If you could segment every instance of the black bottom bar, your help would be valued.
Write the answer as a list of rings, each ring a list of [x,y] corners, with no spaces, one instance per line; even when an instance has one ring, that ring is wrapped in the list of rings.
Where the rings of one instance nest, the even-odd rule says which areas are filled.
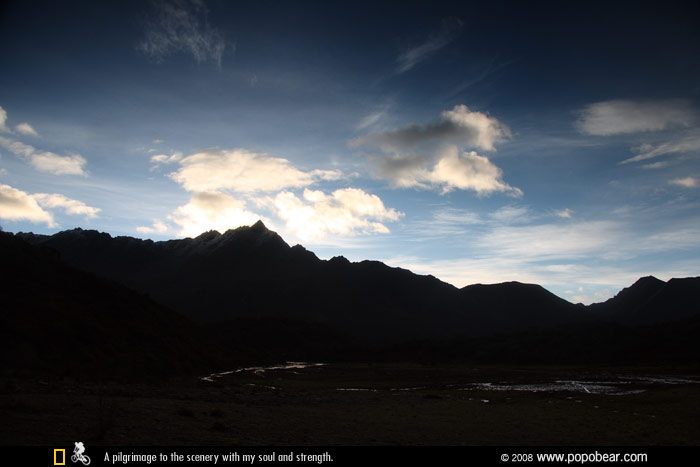
[[[467,465],[491,466],[524,465],[566,465],[579,466],[592,464],[658,466],[694,464],[700,453],[700,446],[690,447],[661,447],[657,446],[625,447],[595,447],[585,446],[563,447],[302,447],[168,447],[98,446],[85,445],[85,450],[80,456],[74,454],[74,446],[38,447],[0,447],[0,454],[4,460],[14,460],[27,465],[106,466],[164,466],[173,465],[226,466],[258,465],[295,466],[354,466],[377,462],[383,465],[394,465],[406,463],[430,466],[441,465],[452,465],[456,460]]]

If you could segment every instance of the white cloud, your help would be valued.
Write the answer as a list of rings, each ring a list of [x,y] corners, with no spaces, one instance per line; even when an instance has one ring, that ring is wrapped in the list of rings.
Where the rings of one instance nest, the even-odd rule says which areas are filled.
[[[178,234],[185,237],[194,237],[206,231],[216,230],[222,233],[228,230],[244,225],[251,225],[261,219],[270,227],[270,221],[257,214],[247,210],[245,201],[234,199],[230,194],[214,191],[193,193],[190,200],[186,205],[178,207],[169,219],[180,227]]]
[[[689,101],[678,99],[668,99],[666,100],[613,100],[600,102],[588,105],[580,111],[580,119],[575,123],[580,132],[588,134],[606,136],[611,135],[664,130],[676,126],[688,127],[695,121],[696,117]]]
[[[643,170],[644,169],[651,170],[655,170],[659,169],[664,168],[670,165],[670,161],[660,161],[656,162],[642,165]]]
[[[10,130],[6,125],[7,118],[7,114],[5,110],[0,106],[0,132],[10,132]]]
[[[155,155],[150,158],[150,161],[153,165],[153,169],[157,168],[163,164],[170,164],[178,162],[182,160],[183,156],[182,152],[176,152],[170,155],[162,154]],[[149,150],[150,152],[154,150]]]
[[[452,17],[443,19],[440,31],[430,37],[422,43],[405,51],[398,56],[396,60],[397,66],[396,73],[403,73],[413,68],[419,63],[425,60],[447,45],[455,39],[458,35],[463,23],[460,19]]]
[[[687,188],[694,188],[698,187],[699,183],[698,184],[698,179],[694,177],[689,176],[687,177],[674,179],[669,181],[669,183],[674,185],[681,186]]]
[[[29,123],[24,122],[16,125],[15,127],[15,131],[21,134],[31,136],[38,137],[39,135]],[[7,119],[7,114],[5,110],[0,106],[0,132],[8,133],[12,133],[12,130],[6,126]]]
[[[37,170],[51,173],[57,175],[79,175],[86,176],[87,174],[83,169],[87,161],[83,157],[78,154],[73,154],[69,156],[62,156],[49,152],[36,152],[29,157],[30,162]]]
[[[387,154],[383,156],[369,156],[375,167],[375,176],[389,180],[393,187],[402,188],[435,189],[445,193],[458,189],[475,191],[480,195],[487,195],[496,192],[505,192],[515,196],[522,196],[522,191],[502,181],[502,171],[487,158],[473,151],[460,153],[459,146],[475,147],[494,151],[494,145],[511,137],[509,127],[482,112],[472,111],[465,105],[457,105],[451,110],[443,111],[439,119],[424,125],[412,125],[389,131],[371,134],[351,140],[350,145],[377,147]]]
[[[39,135],[35,130],[29,123],[24,122],[16,125],[15,127],[15,131],[21,134],[31,136],[38,137]],[[7,114],[5,110],[0,106],[0,132],[8,133],[12,133],[12,130],[6,126],[7,118]]]
[[[88,206],[80,201],[71,199],[61,194],[50,194],[44,193],[30,194],[7,185],[2,184],[0,188],[0,218],[12,220],[26,220],[31,222],[46,223],[48,227],[57,227],[58,225],[55,221],[52,213],[48,210],[60,208],[68,215],[82,215],[88,218],[95,218],[101,209]]]
[[[140,226],[136,228],[137,232],[145,234],[156,233],[162,234],[166,233],[169,229],[167,225],[158,219],[154,219],[152,226]]]
[[[480,195],[487,195],[494,192],[507,192],[515,196],[522,196],[522,191],[509,185],[502,181],[502,171],[485,157],[478,155],[475,151],[465,152],[460,156],[457,148],[453,146],[445,149],[436,164],[428,175],[428,181],[435,186],[440,186],[443,193],[449,192],[455,189],[470,190],[476,191]]]
[[[95,218],[100,210],[99,208],[91,207],[80,201],[71,199],[59,194],[38,193],[31,196],[43,207],[46,208],[63,208],[67,214],[74,215],[83,215],[87,218]]]
[[[25,144],[5,137],[0,136],[0,146],[4,147],[16,155],[28,158],[37,150],[33,147]]]
[[[19,133],[24,135],[38,137],[39,135],[31,125],[25,122],[19,124],[15,126],[15,130]]]
[[[564,208],[566,209],[555,211],[555,215],[561,218],[570,219],[572,218],[573,211],[568,208]]]
[[[474,191],[481,195],[488,195],[495,192],[503,192],[516,196],[522,196],[522,191],[518,188],[513,187],[502,180],[502,170],[491,162],[487,157],[478,155],[475,151],[459,153],[459,149],[455,146],[448,146],[437,153],[434,161],[426,157],[415,156],[374,158],[377,168],[375,175],[389,180],[392,186],[402,188],[437,189],[444,194],[457,189]]]
[[[0,218],[11,220],[26,220],[31,222],[46,223],[48,227],[55,227],[57,226],[51,213],[44,210],[38,203],[36,199],[27,193],[7,185],[0,185]]]
[[[178,182],[188,191],[204,192],[225,189],[243,193],[250,193],[262,191],[276,191],[288,188],[305,187],[319,180],[335,180],[341,178],[342,174],[339,170],[315,170],[307,172],[297,169],[286,159],[273,157],[266,154],[252,152],[240,149],[226,151],[220,150],[208,150],[191,155],[180,160],[181,168],[170,175],[172,179]]]
[[[506,125],[484,113],[470,110],[466,105],[457,105],[451,110],[443,111],[439,119],[424,125],[413,124],[399,129],[369,135],[357,138],[351,141],[352,146],[371,146],[378,147],[388,153],[404,153],[413,150],[417,147],[427,145],[440,146],[446,144],[455,144],[461,146],[475,147],[487,150],[494,150],[494,144],[504,141],[511,137],[510,129]]]
[[[88,174],[83,170],[87,162],[83,157],[78,154],[72,154],[68,156],[63,156],[50,152],[38,150],[32,146],[4,137],[0,137],[0,146],[4,147],[16,155],[23,157],[29,161],[37,170],[51,173],[57,175],[80,175],[85,176]]]
[[[320,191],[305,189],[303,195],[303,200],[290,192],[279,193],[272,201],[279,217],[285,221],[287,229],[293,231],[301,240],[311,242],[322,240],[329,234],[341,235],[345,236],[359,234],[388,233],[389,229],[381,222],[396,221],[404,214],[392,209],[387,209],[379,197],[365,192],[356,188],[347,188],[334,191],[330,196]]]
[[[338,180],[344,175],[338,170],[300,170],[285,159],[241,149],[225,150],[209,149],[184,157],[179,152],[172,155],[160,154],[152,157],[151,161],[156,164],[167,163],[179,163],[180,169],[168,175],[192,194],[190,202],[177,208],[169,218],[179,229],[179,234],[185,236],[195,236],[206,230],[213,229],[223,231],[243,225],[250,225],[261,219],[271,228],[272,221],[249,209],[247,203],[255,209],[283,220],[291,234],[298,233],[299,239],[321,240],[329,234],[340,235],[354,235],[358,233],[389,232],[382,222],[396,220],[401,214],[391,209],[385,208],[380,198],[355,188],[340,189],[327,196],[321,191],[308,190],[308,186],[323,180]],[[155,227],[144,226],[137,228],[140,233],[151,233],[155,231]],[[305,188],[302,200],[289,189]]]
[[[494,118],[484,113],[476,111],[470,111],[466,105],[457,105],[451,110],[442,112],[442,118],[443,122],[450,122],[465,131],[464,137],[468,133],[470,133],[469,144],[486,150],[494,150],[494,144],[504,141],[512,136],[510,130],[506,125]]]
[[[218,29],[210,26],[208,16],[208,9],[202,0],[162,0],[154,4],[157,8],[156,17],[148,25],[145,38],[137,48],[158,62],[163,61],[165,57],[178,53],[190,54],[198,62],[214,61],[220,68],[224,52],[227,47],[234,48],[233,44],[227,43],[222,32]]]

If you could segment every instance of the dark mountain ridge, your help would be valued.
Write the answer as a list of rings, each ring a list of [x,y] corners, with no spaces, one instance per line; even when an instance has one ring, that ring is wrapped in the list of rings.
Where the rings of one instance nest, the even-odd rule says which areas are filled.
[[[606,302],[587,306],[571,304],[537,285],[512,282],[490,285],[477,284],[458,289],[431,276],[422,276],[375,261],[351,262],[341,256],[325,261],[298,245],[290,248],[278,235],[259,223],[221,233],[211,231],[194,238],[156,242],[78,229],[47,235],[0,233],[0,250],[7,279],[2,282],[2,321],[3,363],[6,371],[34,371],[75,375],[171,375],[227,369],[241,363],[260,363],[284,360],[393,360],[558,363],[661,361],[686,362],[699,355],[700,278],[675,279],[665,282],[645,276]]]
[[[589,316],[578,307],[555,296],[539,286],[514,282],[494,285],[475,285],[458,289],[431,276],[421,276],[404,269],[390,267],[378,261],[349,262],[343,256],[323,261],[299,245],[291,247],[278,235],[259,222],[249,227],[241,227],[222,234],[212,231],[194,238],[156,242],[128,237],[113,237],[100,232],[77,229],[50,235],[16,234],[31,244],[56,249],[63,261],[73,266],[125,284],[201,323],[239,319],[278,317],[332,326],[358,339],[374,342],[398,341],[416,337],[439,338],[459,336],[472,336],[583,321]]]
[[[3,279],[0,283],[1,310],[0,315],[0,361],[3,372],[14,372],[20,375],[37,373],[65,377],[86,377],[110,379],[149,378],[198,374],[210,368],[230,364],[231,360],[212,344],[205,331],[185,317],[120,284],[74,268],[61,262],[56,251],[45,247],[37,248],[7,233],[0,232],[0,252],[2,259]]]
[[[661,323],[682,320],[700,313],[700,278],[673,278],[666,282],[652,276],[647,276],[641,278],[629,287],[623,289],[618,294],[604,302],[588,305],[588,310],[598,318],[619,323],[637,325]]]
[[[489,285],[473,285],[458,289],[431,276],[423,276],[375,261],[350,262],[342,256],[323,261],[298,244],[292,248],[277,234],[269,230],[260,221],[253,225],[230,230],[222,234],[212,230],[194,238],[156,242],[80,229],[65,231],[50,236],[20,233],[16,236],[32,244],[56,250],[67,264],[122,283],[185,315],[199,323],[214,323],[275,318],[321,325],[365,342],[388,343],[417,338],[437,338],[472,337],[592,321],[611,321],[634,324],[669,321],[686,317],[697,311],[700,279],[673,279],[667,283],[651,277],[643,278],[608,301],[586,307],[569,303],[537,285],[514,282]]]

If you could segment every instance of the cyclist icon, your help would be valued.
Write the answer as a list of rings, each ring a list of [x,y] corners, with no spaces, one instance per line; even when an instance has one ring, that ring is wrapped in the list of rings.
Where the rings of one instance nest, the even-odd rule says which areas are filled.
[[[88,455],[84,455],[85,449],[83,442],[75,442],[75,447],[71,459],[73,463],[82,462],[86,466],[90,464],[90,459]]]

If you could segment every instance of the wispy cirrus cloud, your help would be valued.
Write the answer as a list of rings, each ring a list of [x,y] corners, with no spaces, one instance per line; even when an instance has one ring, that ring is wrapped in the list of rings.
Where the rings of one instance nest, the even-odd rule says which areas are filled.
[[[620,165],[634,163],[669,155],[683,155],[700,151],[700,130],[698,126],[698,115],[690,100],[684,99],[650,99],[628,100],[619,99],[590,104],[579,111],[580,116],[575,125],[581,133],[600,136],[627,135],[644,135],[654,132],[661,132],[669,141],[652,144],[646,143],[639,145],[633,149],[637,154],[621,161]],[[667,160],[641,165],[645,169],[660,169],[669,166],[672,162]]]
[[[506,205],[489,214],[489,218],[494,221],[504,224],[519,224],[526,223],[532,220],[532,214],[529,208],[525,206]]]
[[[686,177],[673,179],[669,181],[670,184],[687,188],[695,188],[699,186],[699,180],[695,177],[690,176]]]
[[[402,52],[396,59],[396,72],[400,74],[409,71],[421,62],[427,59],[446,46],[457,38],[464,23],[458,18],[450,17],[442,20],[441,28],[437,32],[432,34],[428,39],[421,43]]]
[[[689,101],[683,99],[647,100],[628,100],[619,99],[589,104],[579,111],[580,117],[575,125],[581,133],[604,136],[664,130],[673,127],[690,127],[696,120],[697,116]]]
[[[387,116],[391,104],[387,103],[380,107],[374,109],[373,111],[366,115],[356,124],[355,129],[359,131],[367,130],[376,126]]]
[[[426,222],[427,227],[421,226],[415,233],[438,243],[450,241],[456,253],[444,259],[426,258],[415,256],[385,258],[388,264],[409,268],[415,272],[434,275],[459,287],[477,283],[496,283],[513,280],[535,283],[556,289],[562,296],[567,288],[588,284],[611,289],[613,293],[644,275],[653,274],[665,279],[697,275],[697,262],[688,259],[680,253],[700,247],[700,234],[697,214],[686,219],[677,219],[662,210],[631,209],[626,215],[591,220],[557,219],[549,215],[529,216],[530,222],[519,224],[520,216],[510,216],[521,207],[508,207],[505,222],[497,221],[494,215],[475,216],[472,212],[450,209],[437,212],[434,219]],[[590,296],[583,301],[601,301],[609,297],[608,293],[598,297]],[[664,220],[651,226],[650,218]],[[569,294],[569,299],[576,299],[580,294]],[[663,267],[657,261],[660,256],[664,257]]]
[[[203,0],[161,0],[154,3],[156,11],[152,19],[148,21],[145,37],[136,48],[160,63],[168,56],[178,53],[190,54],[198,63],[212,61],[220,67],[226,47],[234,49],[235,45],[226,41],[223,32],[209,24],[209,10]]]
[[[568,260],[585,258],[591,255],[607,254],[614,255],[620,254],[610,247],[617,242],[621,241],[625,234],[624,226],[619,222],[604,220],[606,221],[582,221],[571,223],[547,223],[521,226],[513,225],[501,226],[486,234],[476,242],[477,248],[487,251],[496,252],[500,256],[527,261]]]
[[[417,257],[396,257],[383,259],[387,264],[405,268],[419,274],[430,274],[458,287],[462,287],[474,284],[492,284],[510,281],[539,284],[565,299],[586,304],[605,301],[625,287],[629,286],[642,276],[651,274],[663,280],[667,280],[676,277],[688,277],[697,275],[696,265],[691,261],[681,261],[670,264],[662,270],[652,264],[639,264],[635,265],[610,263],[605,265],[597,264],[593,265],[564,261],[554,264],[530,262],[499,256],[474,258],[470,257],[460,257],[448,259],[432,259]],[[571,290],[572,285],[577,285],[576,290]]]
[[[639,154],[624,160],[619,164],[624,164],[638,162],[671,154],[682,154],[696,152],[700,151],[700,129],[695,128],[686,132],[673,141],[669,141],[658,145],[645,144],[638,148]],[[646,168],[659,168],[664,166],[660,164],[656,166],[649,163]]]

